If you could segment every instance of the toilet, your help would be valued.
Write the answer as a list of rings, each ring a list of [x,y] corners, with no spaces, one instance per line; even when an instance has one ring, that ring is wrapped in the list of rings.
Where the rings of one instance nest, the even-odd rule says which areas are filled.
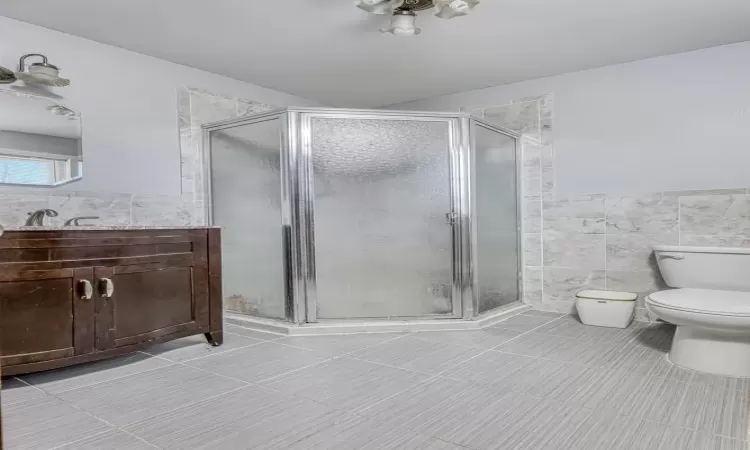
[[[672,363],[685,368],[707,373],[737,377],[750,377],[750,249],[676,246],[654,246],[654,252],[659,268],[667,285],[677,289],[655,292],[645,298],[646,309],[659,318],[677,326],[668,358]]]

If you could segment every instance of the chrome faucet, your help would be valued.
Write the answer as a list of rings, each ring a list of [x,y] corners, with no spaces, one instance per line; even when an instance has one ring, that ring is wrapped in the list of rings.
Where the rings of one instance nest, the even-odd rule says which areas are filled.
[[[25,222],[25,226],[44,226],[44,217],[56,217],[59,215],[57,211],[50,209],[41,209],[36,211],[28,213],[29,216]]]
[[[100,217],[96,216],[83,216],[79,217],[75,217],[68,220],[64,223],[64,226],[80,226],[82,225],[78,222],[81,220],[93,220],[100,219]]]

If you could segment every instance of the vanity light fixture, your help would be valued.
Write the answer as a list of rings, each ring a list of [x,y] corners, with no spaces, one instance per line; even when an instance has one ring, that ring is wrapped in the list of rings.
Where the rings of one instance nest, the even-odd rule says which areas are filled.
[[[403,36],[412,36],[420,34],[421,30],[416,27],[416,12],[433,8],[436,9],[436,16],[443,19],[449,19],[460,16],[466,15],[479,4],[481,0],[355,0],[356,6],[370,13],[380,15],[391,15],[389,27],[380,30],[380,32]]]
[[[3,67],[0,67],[0,84],[9,84],[13,83],[18,80],[17,79],[14,72],[13,71]]]
[[[39,54],[28,54],[21,57],[19,63],[18,71],[15,72],[4,67],[0,67],[0,84],[11,84],[19,80],[21,80],[29,84],[34,84],[57,87],[62,87],[70,85],[70,80],[59,77],[59,69],[56,65],[49,64],[46,56]],[[37,57],[41,58],[41,62],[37,62],[26,65],[26,59],[32,57]]]
[[[70,80],[59,77],[59,68],[49,63],[47,57],[41,54],[28,54],[21,57],[19,63],[19,69],[15,74],[16,78],[28,83],[57,87],[64,87],[70,85]],[[35,57],[41,58],[41,62],[36,62],[26,65],[26,58]]]

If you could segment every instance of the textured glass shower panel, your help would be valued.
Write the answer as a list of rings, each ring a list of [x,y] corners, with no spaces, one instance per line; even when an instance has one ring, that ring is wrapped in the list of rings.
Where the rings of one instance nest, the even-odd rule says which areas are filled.
[[[481,313],[518,300],[519,273],[517,216],[518,212],[516,184],[516,139],[478,125],[476,129],[474,157],[475,161],[474,181],[475,191],[476,249],[479,308]]]
[[[424,316],[452,313],[452,245],[451,228],[446,222],[445,214],[450,211],[449,146],[447,122],[434,122],[390,120],[313,118],[312,123],[312,149],[314,176],[315,236],[318,318],[362,318]]]
[[[222,226],[222,251],[224,304],[226,309],[235,312],[271,318],[285,318],[284,257],[281,215],[280,120],[272,120],[248,124],[211,132],[211,161],[213,216],[213,224]]]

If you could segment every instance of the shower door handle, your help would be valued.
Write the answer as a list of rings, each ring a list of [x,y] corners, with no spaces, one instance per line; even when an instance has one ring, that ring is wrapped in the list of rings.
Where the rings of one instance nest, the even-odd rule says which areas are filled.
[[[450,212],[445,214],[445,218],[446,224],[453,225],[457,224],[458,215],[454,212]]]

